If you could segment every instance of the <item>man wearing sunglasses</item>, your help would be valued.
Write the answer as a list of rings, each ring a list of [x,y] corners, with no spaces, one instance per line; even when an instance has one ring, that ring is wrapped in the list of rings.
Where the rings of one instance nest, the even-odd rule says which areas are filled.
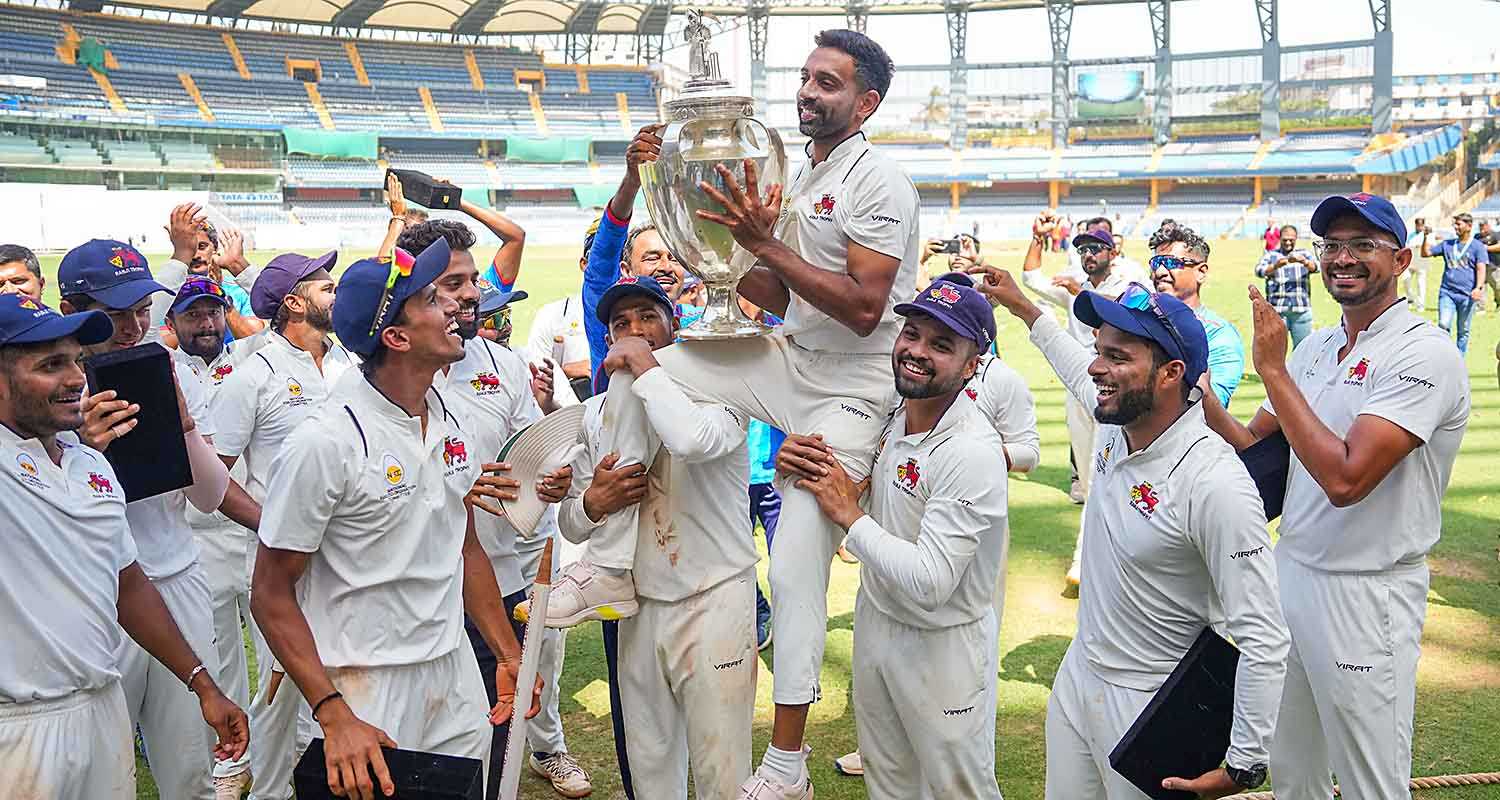
[[[1198,381],[1207,371],[1208,341],[1196,313],[1174,297],[1131,284],[1117,302],[1092,291],[1079,294],[1073,314],[1099,332],[1094,353],[1080,345],[1020,291],[1008,272],[988,268],[981,289],[1031,329],[1030,336],[1069,392],[1100,421],[1092,457],[1080,465],[1096,475],[1084,512],[1083,545],[1086,552],[1076,634],[1054,682],[1046,724],[1046,800],[1140,800],[1146,796],[1106,765],[1112,750],[1207,625],[1226,629],[1241,651],[1235,684],[1234,721],[1223,768],[1165,780],[1164,787],[1217,798],[1264,782],[1285,668],[1288,640],[1276,592],[1277,571],[1256,486],[1233,449],[1207,427]]]
[[[1485,273],[1489,265],[1489,256],[1486,246],[1472,235],[1473,217],[1466,212],[1453,216],[1455,238],[1438,242],[1425,232],[1421,243],[1421,254],[1425,257],[1441,256],[1444,261],[1444,270],[1439,290],[1438,324],[1444,332],[1456,329],[1456,344],[1460,353],[1466,354],[1470,336],[1470,329],[1474,313],[1484,302]]]
[[[1292,641],[1273,757],[1275,794],[1281,800],[1320,800],[1331,795],[1330,767],[1337,774],[1345,797],[1408,798],[1417,665],[1429,583],[1426,555],[1441,535],[1441,503],[1468,420],[1471,396],[1463,360],[1436,326],[1411,312],[1396,286],[1411,260],[1403,219],[1386,198],[1361,193],[1324,199],[1312,216],[1325,288],[1343,310],[1341,325],[1314,333],[1286,362],[1286,329],[1272,307],[1251,288],[1255,366],[1269,397],[1247,427],[1209,402],[1209,424],[1238,450],[1279,432],[1290,442],[1291,460],[1275,557],[1281,578],[1280,595]]]
[[[1208,371],[1213,393],[1226,408],[1244,372],[1245,354],[1242,340],[1237,330],[1224,318],[1202,304],[1201,287],[1208,277],[1210,248],[1208,243],[1190,227],[1174,226],[1160,228],[1148,242],[1155,254],[1150,260],[1156,291],[1174,296],[1194,311],[1205,330],[1208,343]]]

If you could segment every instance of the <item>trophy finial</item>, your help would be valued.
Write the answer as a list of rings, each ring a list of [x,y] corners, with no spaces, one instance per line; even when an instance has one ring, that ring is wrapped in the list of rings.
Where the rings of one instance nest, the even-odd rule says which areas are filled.
[[[711,30],[703,21],[703,15],[695,9],[689,9],[686,13],[688,22],[684,30],[684,36],[689,45],[689,71],[690,81],[717,81],[721,79],[717,53],[710,49]]]

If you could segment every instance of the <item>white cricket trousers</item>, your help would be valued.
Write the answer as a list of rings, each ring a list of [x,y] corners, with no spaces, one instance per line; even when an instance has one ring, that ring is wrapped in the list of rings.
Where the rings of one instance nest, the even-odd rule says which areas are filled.
[[[698,594],[672,603],[641,598],[639,614],[619,622],[619,677],[622,712],[635,797],[653,800],[686,800],[690,764],[697,800],[735,800],[741,783],[751,774],[751,735],[756,691],[755,572],[752,568]]]
[[[216,733],[204,722],[197,694],[189,692],[179,677],[149,654],[133,640],[125,636],[118,657],[124,691],[132,725],[140,728],[150,769],[163,800],[212,799],[213,747],[217,741]],[[215,645],[209,584],[200,565],[196,563],[173,576],[151,581],[187,642],[212,677],[220,673]]]
[[[1291,637],[1284,691],[1271,756],[1273,788],[1278,800],[1323,800],[1332,794],[1331,771],[1337,774],[1343,797],[1361,800],[1409,800],[1416,676],[1429,580],[1426,562],[1378,573],[1327,573],[1308,567],[1278,551],[1277,564],[1283,610]]]
[[[1429,267],[1429,259],[1421,258],[1418,251],[1405,272],[1403,280],[1406,299],[1419,310],[1425,309],[1425,299],[1427,295],[1427,275]]]
[[[45,800],[133,800],[137,793],[132,728],[122,687],[117,681],[100,688],[76,692],[63,698],[22,703],[0,703],[0,793],[6,797]]]
[[[942,629],[921,629],[901,623],[872,607],[862,591],[856,601],[853,667],[855,718],[868,795],[873,800],[1001,800],[995,769],[998,654],[998,627],[990,611],[974,622]]]
[[[256,642],[258,672],[257,689],[251,704],[247,709],[250,727],[250,745],[248,751],[251,761],[252,783],[251,800],[289,800],[292,796],[292,774],[296,763],[315,735],[321,735],[311,716],[310,707],[293,681],[283,673],[262,638]],[[283,675],[274,697],[269,697],[270,685],[275,674]]]
[[[477,660],[467,640],[457,648],[431,661],[405,665],[331,668],[326,673],[357,718],[386,732],[398,748],[480,759],[487,773],[492,734],[487,697]]]
[[[723,404],[768,423],[789,434],[822,434],[854,481],[869,474],[884,426],[896,400],[889,354],[843,354],[807,350],[779,332],[753,339],[681,343],[656,351],[655,357],[693,400]],[[818,699],[820,673],[826,638],[829,567],[845,532],[822,515],[814,496],[780,477],[775,483],[783,498],[778,533],[770,553],[769,581],[773,598],[772,619],[777,644],[773,656],[773,703],[802,706]],[[650,462],[654,439],[641,400],[630,391],[634,380],[627,371],[613,374],[605,409],[605,452],[619,452],[621,464]],[[639,506],[634,506],[613,516],[590,540],[589,560],[604,567],[628,568],[634,556]]]
[[[1065,393],[1065,417],[1074,465],[1077,471],[1080,488],[1086,500],[1089,493],[1094,473],[1093,452],[1097,423],[1092,414],[1069,393]],[[1082,521],[1081,514],[1069,573],[1076,573],[1081,563],[1082,553]]]
[[[1111,768],[1108,756],[1156,693],[1113,685],[1096,674],[1088,665],[1082,648],[1076,639],[1069,648],[1055,678],[1048,704],[1045,728],[1045,800],[1150,800],[1147,796]]]
[[[211,528],[194,529],[194,536],[199,546],[199,560],[209,585],[216,650],[220,668],[214,676],[223,693],[247,712],[251,708],[248,666],[241,625],[247,624],[257,653],[267,650],[262,636],[252,616],[249,603],[250,575],[258,539],[244,528],[232,523]],[[221,761],[214,763],[214,776],[237,775],[250,767],[251,756],[248,750],[238,761]]]

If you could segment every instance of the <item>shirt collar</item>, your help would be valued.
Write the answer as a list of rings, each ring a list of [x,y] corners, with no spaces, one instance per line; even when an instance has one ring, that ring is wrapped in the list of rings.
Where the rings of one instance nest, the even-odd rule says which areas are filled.
[[[1404,298],[1399,298],[1393,305],[1380,314],[1360,336],[1365,337],[1376,335],[1389,328],[1394,327],[1414,316],[1410,311],[1407,303]],[[1341,316],[1338,335],[1332,340],[1337,342],[1340,349],[1348,340],[1347,329]]]
[[[900,440],[907,441],[924,442],[931,438],[944,436],[961,425],[966,415],[964,408],[972,408],[972,403],[961,402],[956,396],[954,401],[944,412],[933,428],[928,431],[910,434],[901,434],[905,429],[906,412],[904,402],[898,406],[892,418],[891,430],[899,435]]]
[[[1201,437],[1206,427],[1201,391],[1195,387],[1193,391],[1199,395],[1179,417],[1150,444],[1138,451],[1124,455],[1122,459],[1145,460],[1161,457],[1169,457],[1176,458],[1184,445]],[[1125,434],[1123,428],[1120,428],[1120,435],[1124,440]]]
[[[840,141],[830,152],[826,160],[814,166],[822,166],[826,164],[835,164],[850,157],[856,157],[870,148],[869,144],[864,132],[860,130]],[[812,158],[813,141],[809,140],[803,148],[810,161]]]

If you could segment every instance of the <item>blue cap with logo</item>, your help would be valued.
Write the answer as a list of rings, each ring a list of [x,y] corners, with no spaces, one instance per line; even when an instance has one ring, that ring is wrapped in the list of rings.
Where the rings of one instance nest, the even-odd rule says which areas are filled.
[[[59,291],[62,296],[83,294],[111,309],[118,310],[129,309],[151,294],[159,292],[172,292],[152,278],[146,258],[131,245],[113,240],[94,239],[70,250],[61,260],[58,272]]]
[[[527,299],[528,293],[523,290],[502,291],[493,282],[481,277],[478,282],[481,294],[477,314],[481,318],[487,317],[497,312],[510,303]]]
[[[108,340],[113,334],[113,324],[105,312],[97,310],[63,316],[27,294],[0,294],[0,346],[46,342],[74,335],[82,345],[94,345]]]
[[[369,357],[377,350],[381,332],[397,318],[405,301],[433,283],[447,268],[451,251],[445,239],[438,238],[416,257],[397,247],[392,257],[362,259],[345,269],[338,282],[332,313],[334,330],[343,346],[364,357]]]
[[[1073,310],[1078,319],[1095,330],[1106,324],[1137,337],[1149,340],[1161,346],[1171,359],[1183,361],[1186,366],[1185,379],[1191,386],[1207,370],[1208,348],[1205,329],[1192,308],[1170,294],[1153,292],[1138,283],[1131,283],[1117,301],[1088,290],[1079,293],[1074,302]]]
[[[170,312],[174,315],[181,313],[194,303],[205,298],[227,309],[231,306],[222,286],[211,278],[204,275],[189,275],[175,296]]]
[[[993,342],[996,334],[994,311],[985,298],[971,285],[947,280],[945,275],[919,293],[913,301],[894,305],[894,313],[906,316],[916,313],[933,317],[959,335],[976,343],[980,350],[987,350]]]
[[[1398,246],[1405,247],[1407,239],[1407,229],[1401,214],[1389,200],[1383,197],[1362,192],[1344,196],[1336,195],[1325,198],[1317,207],[1312,216],[1310,226],[1314,234],[1322,237],[1333,220],[1342,214],[1355,213],[1374,226],[1393,235]]]
[[[633,295],[647,296],[664,306],[671,315],[673,304],[657,280],[650,276],[640,276],[630,275],[621,278],[603,294],[596,308],[596,317],[608,327],[612,308],[622,298]]]

